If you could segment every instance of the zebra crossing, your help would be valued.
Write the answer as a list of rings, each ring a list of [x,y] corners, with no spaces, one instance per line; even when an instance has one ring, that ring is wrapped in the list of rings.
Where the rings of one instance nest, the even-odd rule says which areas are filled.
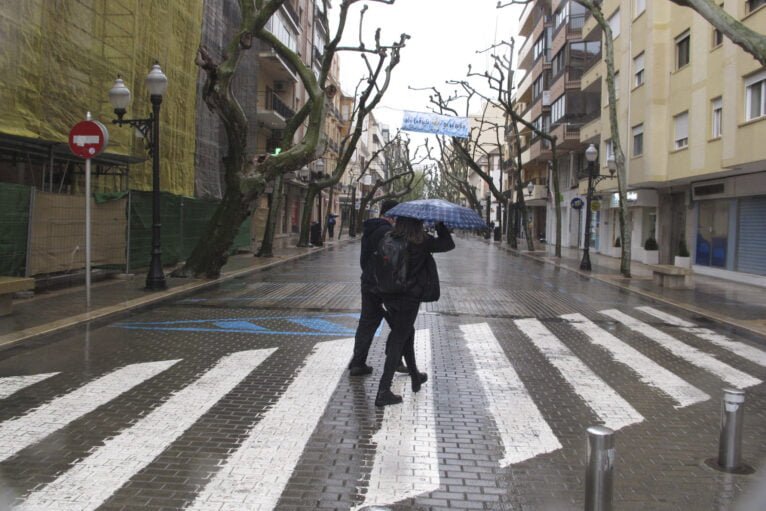
[[[669,398],[677,410],[710,400],[711,396],[666,368],[620,338],[620,332],[632,332],[640,342],[655,346],[725,384],[745,389],[762,383],[761,379],[714,357],[715,350],[696,348],[666,331],[680,332],[765,368],[766,352],[652,307],[636,307],[634,315],[615,309],[600,310],[596,319],[578,313],[560,315],[561,325],[555,332],[535,317],[511,321],[520,334],[513,342],[526,342],[538,353],[603,424],[619,431],[646,421],[633,405],[572,350],[575,343],[589,343],[653,393]],[[196,510],[243,509],[275,509],[341,382],[353,350],[352,337],[316,343],[272,405],[255,418],[238,447],[222,455],[216,471],[185,507]],[[157,396],[160,405],[96,447],[50,481],[33,488],[13,503],[16,510],[88,510],[98,508],[162,453],[269,358],[279,356],[280,347],[235,352],[224,356],[188,385],[168,396]],[[437,427],[439,381],[431,380],[416,395],[408,390],[409,378],[396,378],[393,390],[405,396],[403,404],[384,408],[382,419],[371,440],[374,450],[368,471],[358,476],[356,510],[388,505],[434,492],[442,487],[439,452],[443,434]],[[564,448],[540,409],[545,405],[535,400],[513,359],[508,354],[508,334],[483,321],[459,325],[459,337],[471,359],[477,382],[503,451],[496,461],[503,468]],[[0,462],[11,462],[16,454],[173,367],[180,359],[124,365],[26,412],[0,423]],[[416,332],[416,353],[423,372],[439,375],[433,333],[426,328]],[[0,400],[60,374],[54,373],[0,378]],[[619,327],[616,333],[608,331],[597,322],[610,320]],[[662,322],[663,330],[649,323],[649,319]],[[561,328],[577,335],[563,337]]]

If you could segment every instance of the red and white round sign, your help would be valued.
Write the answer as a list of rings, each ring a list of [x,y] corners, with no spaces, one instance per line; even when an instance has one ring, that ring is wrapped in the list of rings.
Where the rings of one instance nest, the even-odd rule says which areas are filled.
[[[101,153],[106,147],[108,143],[108,132],[105,126],[101,122],[90,120],[85,120],[78,123],[70,130],[69,137],[69,145],[73,154],[85,159],[89,159],[94,157]]]

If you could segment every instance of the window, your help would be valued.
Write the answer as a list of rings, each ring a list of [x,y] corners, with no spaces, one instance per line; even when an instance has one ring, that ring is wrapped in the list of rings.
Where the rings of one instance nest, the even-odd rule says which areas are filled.
[[[643,124],[640,124],[632,128],[633,146],[633,150],[632,155],[635,157],[641,156],[643,153]]]
[[[689,63],[690,57],[690,34],[688,30],[675,39],[676,49],[676,69],[680,69]]]
[[[765,70],[746,79],[745,78],[746,96],[746,120],[750,120],[766,116],[766,70]]]
[[[533,86],[532,93],[533,100],[535,100],[541,96],[544,89],[544,78],[542,75],[533,82]]]
[[[635,16],[633,17],[636,17],[645,11],[646,5],[646,1],[644,0],[635,0],[634,4],[634,8]]]
[[[746,4],[747,2],[748,13],[753,11],[759,7],[763,5],[766,5],[766,0],[747,0]]]
[[[715,48],[719,46],[723,43],[723,35],[721,31],[717,29],[713,29],[712,36],[712,48]]]
[[[605,154],[604,166],[606,166],[607,165],[609,160],[614,159],[614,157],[613,144],[611,139],[605,141],[605,147],[604,156]]]
[[[562,50],[560,51],[553,57],[551,65],[552,65],[552,76],[556,77],[564,70],[565,64],[566,48],[562,48]]]
[[[712,138],[720,138],[722,135],[722,101],[721,97],[717,97],[711,101],[711,122]]]
[[[616,39],[620,34],[620,13],[619,9],[609,18],[608,22],[612,32],[612,39]]]
[[[558,27],[567,21],[569,14],[569,3],[566,3],[559,11],[555,13],[555,18],[554,27]]]
[[[677,115],[674,118],[674,149],[681,149],[688,146],[688,111]]]
[[[634,83],[634,87],[641,86],[644,82],[644,53],[642,52],[633,59]]]
[[[551,118],[553,123],[558,122],[566,113],[566,96],[567,95],[563,94],[552,104],[551,109]]]

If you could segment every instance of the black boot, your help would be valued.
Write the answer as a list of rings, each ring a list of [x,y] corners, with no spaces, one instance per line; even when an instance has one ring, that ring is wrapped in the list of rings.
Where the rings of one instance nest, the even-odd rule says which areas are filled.
[[[413,392],[417,392],[421,389],[421,385],[427,381],[428,377],[427,373],[423,372],[417,372],[415,373],[411,373],[411,387]]]
[[[352,376],[365,376],[370,374],[374,371],[372,367],[365,364],[361,366],[349,366],[349,374]]]
[[[393,393],[390,389],[378,391],[375,401],[375,406],[379,407],[383,407],[389,405],[402,403],[402,397]]]

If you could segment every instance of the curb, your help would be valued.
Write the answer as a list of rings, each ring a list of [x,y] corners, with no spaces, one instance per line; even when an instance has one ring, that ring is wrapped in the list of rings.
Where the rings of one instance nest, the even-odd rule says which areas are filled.
[[[711,320],[725,325],[735,330],[740,330],[757,336],[766,339],[766,331],[738,323],[726,316],[719,315],[711,311],[697,307],[693,305],[675,301],[642,289],[638,289],[614,280],[602,277],[597,274],[593,274],[561,264],[555,261],[522,251],[509,248],[505,248],[505,250],[530,259],[546,264],[552,264],[558,268],[573,272],[583,277],[594,280],[623,289],[661,303],[681,309],[687,312],[705,317]]]
[[[267,269],[317,253],[330,247],[329,244],[325,246],[262,265],[244,268],[225,273],[215,280],[204,280],[180,285],[162,292],[86,312],[73,316],[0,336],[0,349],[5,349],[26,341],[43,336],[48,335],[83,324],[121,314],[131,310],[143,308],[176,298],[246,275]],[[343,240],[347,243],[353,240]]]

